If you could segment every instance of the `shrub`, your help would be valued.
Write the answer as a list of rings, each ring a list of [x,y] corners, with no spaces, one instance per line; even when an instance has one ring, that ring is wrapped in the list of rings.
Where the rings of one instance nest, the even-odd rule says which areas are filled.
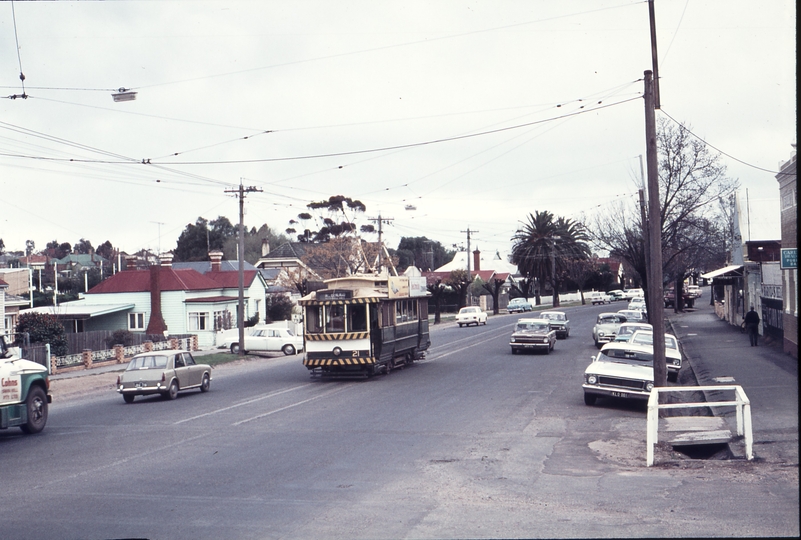
[[[59,323],[54,315],[43,313],[24,313],[19,316],[17,327],[17,333],[29,333],[29,338],[31,343],[49,343],[51,354],[55,356],[65,356],[69,351],[64,327]]]
[[[115,345],[120,344],[124,346],[131,346],[133,343],[133,335],[130,331],[123,329],[118,329],[113,332],[105,341],[107,348],[112,349]]]

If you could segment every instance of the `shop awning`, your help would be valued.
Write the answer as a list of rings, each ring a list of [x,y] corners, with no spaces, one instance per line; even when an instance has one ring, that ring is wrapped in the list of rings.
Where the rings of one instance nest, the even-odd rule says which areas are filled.
[[[700,277],[704,279],[711,279],[725,275],[733,277],[742,277],[743,265],[730,265],[701,275]]]

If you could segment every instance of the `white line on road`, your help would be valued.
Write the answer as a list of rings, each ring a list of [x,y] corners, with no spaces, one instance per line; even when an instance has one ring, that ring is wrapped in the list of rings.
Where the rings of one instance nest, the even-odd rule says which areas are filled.
[[[195,416],[177,421],[172,425],[177,425],[194,420],[215,414],[267,399],[292,391],[310,386],[315,383],[307,383],[305,384],[285,389],[268,394],[230,406],[215,410]]]
[[[252,421],[256,420],[302,405],[322,398],[327,397],[345,390],[354,383],[350,383],[319,395],[277,409],[235,422],[231,425],[236,426]]]

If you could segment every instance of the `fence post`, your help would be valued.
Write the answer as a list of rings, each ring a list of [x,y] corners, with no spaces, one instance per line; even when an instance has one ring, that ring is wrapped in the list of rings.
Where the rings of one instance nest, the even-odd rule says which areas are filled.
[[[192,346],[191,350],[194,351],[199,351],[198,335],[194,334],[196,335],[192,335]]]
[[[170,347],[173,350],[178,350],[179,348],[179,340],[175,338],[171,338],[169,339]]]
[[[117,344],[113,346],[114,354],[117,363],[124,363],[125,358],[124,353],[124,346],[120,344]]]
[[[82,357],[85,369],[89,369],[91,368],[93,363],[92,356],[92,350],[90,349],[83,349],[82,353]]]
[[[152,341],[145,341],[143,344],[144,348],[144,352],[152,352],[154,347]]]

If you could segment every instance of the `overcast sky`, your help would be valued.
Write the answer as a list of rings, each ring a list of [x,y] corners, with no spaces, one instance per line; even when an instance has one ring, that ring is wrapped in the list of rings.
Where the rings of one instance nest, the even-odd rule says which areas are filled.
[[[651,68],[648,3],[628,0],[410,1],[291,0],[283,1],[123,1],[0,2],[0,96],[21,96],[20,65],[28,99],[0,99],[0,236],[9,250],[22,250],[28,238],[41,250],[50,240],[73,243],[84,237],[96,246],[107,240],[124,251],[172,249],[183,228],[200,217],[238,219],[238,202],[224,191],[242,183],[264,190],[247,196],[245,225],[283,230],[312,201],[339,194],[361,200],[368,208],[356,223],[380,216],[393,220],[384,227],[386,244],[394,249],[402,236],[426,236],[447,246],[465,243],[470,228],[472,250],[508,252],[518,224],[538,209],[574,219],[607,209],[614,200],[636,198],[644,140],[643,72]],[[796,4],[790,0],[655,0],[662,111],[721,151],[729,173],[748,194],[755,229],[760,212],[778,211],[777,166],[791,156],[796,138]],[[136,101],[113,102],[112,93],[120,87],[137,91]]]

